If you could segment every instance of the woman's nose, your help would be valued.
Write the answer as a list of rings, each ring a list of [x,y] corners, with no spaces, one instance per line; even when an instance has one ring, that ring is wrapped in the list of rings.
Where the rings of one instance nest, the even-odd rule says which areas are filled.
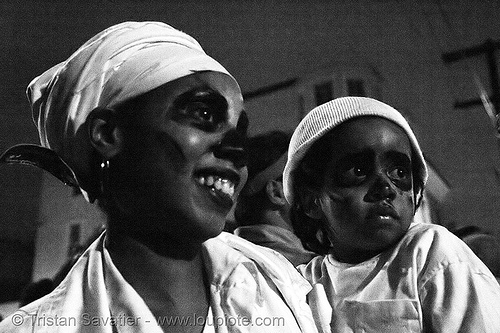
[[[378,174],[370,187],[366,196],[366,201],[373,202],[387,200],[394,200],[397,194],[394,185],[386,175],[382,174]]]
[[[229,160],[238,168],[241,168],[247,165],[248,161],[246,150],[244,148],[245,144],[246,136],[241,134],[238,130],[234,129],[227,132],[224,136],[220,143],[215,146],[214,153],[215,157],[217,158]]]

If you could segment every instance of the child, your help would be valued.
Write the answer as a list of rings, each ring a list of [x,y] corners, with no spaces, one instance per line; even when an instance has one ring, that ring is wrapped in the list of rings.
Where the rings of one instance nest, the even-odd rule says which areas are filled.
[[[288,201],[292,203],[294,228],[309,249],[326,253],[313,259],[309,264],[299,266],[299,270],[311,283],[314,289],[307,297],[319,328],[324,331],[341,332],[500,332],[500,287],[491,273],[464,243],[441,226],[413,222],[413,216],[419,205],[427,176],[427,170],[421,149],[409,125],[400,113],[391,107],[374,99],[358,97],[346,97],[333,100],[314,109],[303,119],[292,136],[284,176],[284,192]]]

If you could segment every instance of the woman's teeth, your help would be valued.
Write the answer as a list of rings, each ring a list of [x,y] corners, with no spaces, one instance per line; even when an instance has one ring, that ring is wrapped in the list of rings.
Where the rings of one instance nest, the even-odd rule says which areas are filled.
[[[220,191],[225,194],[229,195],[231,198],[234,194],[234,192],[235,184],[231,181],[222,177],[209,175],[210,176],[201,176],[197,179],[200,184],[203,185],[210,187],[213,189]]]

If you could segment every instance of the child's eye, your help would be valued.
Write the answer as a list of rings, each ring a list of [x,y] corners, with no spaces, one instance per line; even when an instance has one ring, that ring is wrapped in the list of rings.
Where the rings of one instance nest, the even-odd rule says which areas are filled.
[[[394,180],[405,180],[409,179],[410,175],[410,174],[409,170],[405,167],[401,166],[397,166],[392,168],[387,173],[390,178]]]
[[[346,186],[355,185],[360,183],[366,178],[370,171],[369,169],[362,166],[361,166],[355,165],[357,166],[353,166],[342,172],[338,175],[338,180],[340,184]]]
[[[412,186],[412,172],[410,168],[409,167],[401,166],[396,166],[391,168],[390,168],[387,173],[388,176],[395,185],[403,190],[407,191],[411,190]]]

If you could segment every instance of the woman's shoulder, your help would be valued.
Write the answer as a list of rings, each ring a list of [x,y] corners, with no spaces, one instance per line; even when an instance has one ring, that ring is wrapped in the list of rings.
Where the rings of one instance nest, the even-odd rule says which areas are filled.
[[[52,323],[47,323],[47,320],[51,320],[57,319],[57,316],[45,316],[39,317],[40,311],[42,309],[48,309],[53,308],[53,305],[61,291],[56,289],[50,293],[20,308],[0,322],[0,332],[14,332],[18,333],[27,332],[35,332],[37,327],[42,329],[47,325]]]
[[[203,243],[204,255],[207,264],[214,273],[220,274],[224,271],[228,273],[235,268],[244,264],[258,267],[257,271],[273,280],[284,282],[291,285],[304,292],[309,292],[310,286],[300,275],[290,261],[289,261],[280,253],[272,249],[255,244],[231,233],[223,232],[220,235]]]

